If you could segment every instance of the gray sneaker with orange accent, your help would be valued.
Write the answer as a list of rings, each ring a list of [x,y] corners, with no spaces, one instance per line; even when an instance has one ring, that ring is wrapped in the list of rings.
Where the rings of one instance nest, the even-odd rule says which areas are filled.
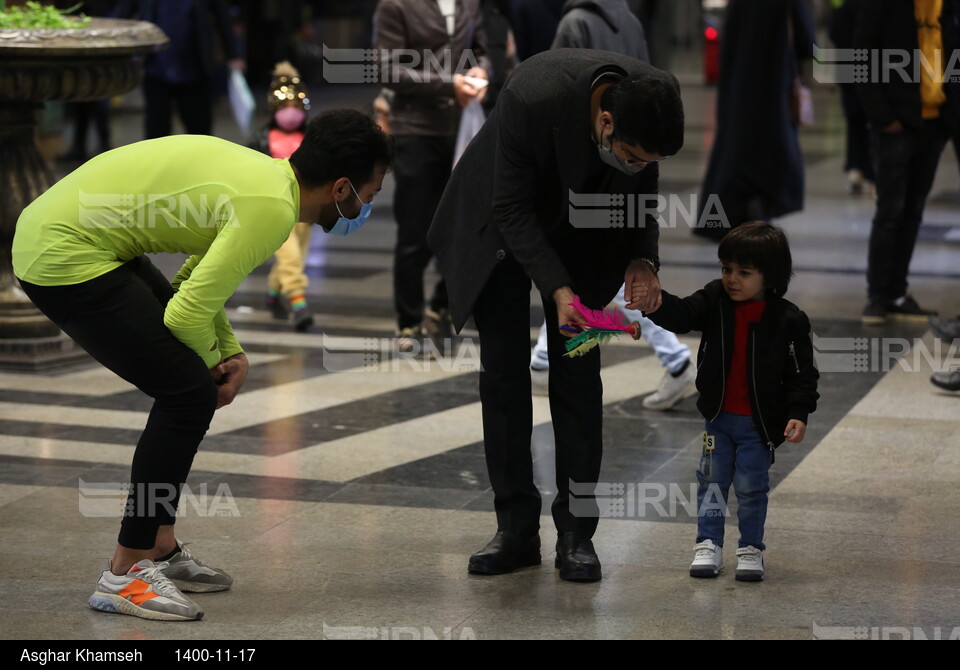
[[[187,547],[187,543],[181,543],[179,552],[165,562],[168,566],[163,569],[164,575],[173,582],[176,587],[185,592],[214,592],[226,590],[232,586],[233,580],[231,576],[223,570],[207,566],[193,555]]]
[[[88,600],[90,607],[99,611],[129,615],[157,621],[188,621],[201,619],[204,613],[197,603],[183,595],[162,571],[167,565],[166,561],[157,564],[145,558],[130,568],[127,574],[122,576],[114,575],[110,569],[102,573],[94,593]]]

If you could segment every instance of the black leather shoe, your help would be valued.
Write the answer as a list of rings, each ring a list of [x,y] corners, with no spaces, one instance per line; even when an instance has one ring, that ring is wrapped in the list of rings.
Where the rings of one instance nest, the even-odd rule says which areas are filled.
[[[536,566],[541,563],[540,544],[539,535],[523,536],[511,531],[498,531],[492,540],[481,550],[470,557],[468,569],[470,573],[476,574],[495,575],[509,573],[518,568]]]
[[[593,582],[601,580],[601,566],[591,540],[582,538],[571,532],[567,532],[560,535],[557,541],[555,567],[560,569],[560,576],[563,580],[578,582]]]
[[[940,388],[949,391],[960,391],[960,371],[953,371],[949,372],[935,372],[931,378],[931,383]]]

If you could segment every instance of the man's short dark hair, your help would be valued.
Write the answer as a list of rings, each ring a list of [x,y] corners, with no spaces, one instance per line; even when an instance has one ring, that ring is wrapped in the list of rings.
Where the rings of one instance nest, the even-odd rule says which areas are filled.
[[[389,168],[393,158],[393,142],[370,117],[355,110],[332,110],[320,114],[308,123],[302,143],[290,158],[290,163],[296,168],[307,187],[317,187],[346,176],[357,189],[371,181],[376,167]]]
[[[601,110],[610,112],[613,117],[615,137],[628,145],[641,146],[645,151],[663,156],[674,156],[684,144],[684,114],[679,89],[675,81],[665,73],[650,72],[622,79],[609,86],[603,93],[600,103]]]
[[[786,293],[792,274],[792,258],[787,238],[782,229],[763,221],[755,221],[742,224],[728,232],[722,240],[718,249],[718,258],[725,263],[735,263],[742,267],[753,267],[762,274],[768,295],[781,297]]]

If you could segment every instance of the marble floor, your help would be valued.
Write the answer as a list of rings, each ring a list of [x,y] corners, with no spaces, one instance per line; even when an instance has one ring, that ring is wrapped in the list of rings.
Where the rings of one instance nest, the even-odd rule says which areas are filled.
[[[0,373],[0,638],[12,639],[146,640],[150,639],[497,638],[600,639],[681,638],[797,638],[960,637],[960,398],[929,385],[930,370],[960,363],[960,354],[934,339],[924,324],[867,329],[860,325],[872,199],[847,195],[842,170],[843,123],[836,94],[816,90],[818,124],[802,132],[807,184],[806,210],[781,220],[792,242],[796,274],[788,296],[811,316],[821,370],[821,401],[804,442],[778,450],[766,530],[768,579],[762,583],[736,583],[730,568],[714,581],[688,577],[696,526],[688,510],[703,425],[691,397],[669,413],[645,410],[641,401],[661,380],[660,364],[645,343],[616,342],[604,348],[605,455],[602,476],[622,512],[601,520],[595,540],[605,577],[595,585],[563,582],[553,567],[553,525],[545,506],[542,565],[499,577],[468,576],[466,559],[494,534],[495,522],[483,454],[473,330],[466,330],[459,360],[425,366],[391,358],[392,178],[388,178],[364,230],[348,238],[312,240],[309,296],[318,324],[305,335],[270,317],[263,305],[267,267],[254,272],[228,304],[230,317],[253,362],[246,388],[233,405],[219,411],[195,461],[178,533],[203,560],[231,571],[237,582],[231,591],[196,596],[207,614],[199,623],[172,625],[95,612],[85,604],[115,542],[119,504],[106,487],[127,478],[133,447],[151,404],[136,390],[97,366],[44,375]],[[911,288],[919,301],[949,315],[960,312],[960,173],[951,147],[943,158],[913,263]],[[662,166],[661,192],[687,198],[698,189],[712,139],[715,90],[689,83],[684,90],[688,122],[685,149]],[[683,221],[662,231],[663,286],[684,295],[719,275],[714,245],[693,237]],[[534,441],[536,480],[548,505],[554,491],[551,419],[545,398],[536,397]],[[322,107],[369,102],[371,90],[360,87],[314,95]],[[140,114],[128,108],[114,117],[117,143],[139,138]],[[222,108],[217,125],[228,139],[242,139]],[[181,259],[161,256],[158,261],[171,276]],[[531,335],[542,317],[535,305],[531,311]]]

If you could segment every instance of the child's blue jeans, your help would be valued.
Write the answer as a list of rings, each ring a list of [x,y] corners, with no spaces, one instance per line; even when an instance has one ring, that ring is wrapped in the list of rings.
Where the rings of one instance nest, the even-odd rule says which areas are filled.
[[[739,547],[753,546],[764,551],[763,537],[769,490],[769,471],[773,453],[767,448],[755,427],[751,416],[722,412],[715,421],[706,421],[702,456],[697,473],[698,483],[698,530],[697,543],[709,539],[719,546],[723,546],[725,518],[729,487],[732,483],[738,499]]]

